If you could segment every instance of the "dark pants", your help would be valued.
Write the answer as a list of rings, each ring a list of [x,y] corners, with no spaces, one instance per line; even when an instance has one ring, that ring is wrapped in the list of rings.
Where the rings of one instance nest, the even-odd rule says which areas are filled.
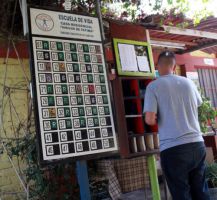
[[[174,200],[210,200],[208,188],[205,178],[205,160],[206,154],[205,147],[203,142],[198,142],[196,143],[192,143],[181,145],[165,150],[161,152],[161,162],[162,168],[166,178],[169,189]]]

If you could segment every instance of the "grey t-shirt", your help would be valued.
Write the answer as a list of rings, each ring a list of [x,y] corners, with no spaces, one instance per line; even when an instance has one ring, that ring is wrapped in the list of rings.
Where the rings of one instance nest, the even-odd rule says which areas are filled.
[[[148,85],[145,96],[144,105],[144,112],[153,112],[157,113],[158,125],[159,129],[160,147],[160,151],[176,146],[183,144],[194,142],[198,142],[203,141],[202,135],[199,124],[198,119],[198,107],[201,105],[202,101],[201,97],[195,85],[191,80],[184,77],[179,76],[170,74],[168,75],[162,76]]]

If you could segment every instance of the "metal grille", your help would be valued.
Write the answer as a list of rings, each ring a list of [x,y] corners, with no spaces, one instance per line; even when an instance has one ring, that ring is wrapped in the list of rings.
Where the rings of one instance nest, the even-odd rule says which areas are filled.
[[[212,103],[212,104],[216,109],[217,107],[217,69],[209,69],[199,68],[198,71],[200,86],[202,89],[206,97],[210,99]]]

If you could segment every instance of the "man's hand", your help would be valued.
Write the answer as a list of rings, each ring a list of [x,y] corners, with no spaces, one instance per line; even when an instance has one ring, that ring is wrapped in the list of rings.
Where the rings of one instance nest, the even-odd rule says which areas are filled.
[[[156,124],[157,123],[157,119],[156,114],[155,112],[146,112],[145,117],[145,121],[148,125],[152,125],[151,126]]]

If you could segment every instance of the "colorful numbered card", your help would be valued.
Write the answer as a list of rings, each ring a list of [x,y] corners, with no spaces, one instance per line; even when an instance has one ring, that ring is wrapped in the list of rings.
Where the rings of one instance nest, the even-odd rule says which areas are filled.
[[[37,133],[39,135],[42,161],[49,161],[58,159],[78,157],[101,153],[112,152],[117,150],[117,145],[115,133],[106,71],[102,44],[97,35],[93,36],[93,32],[100,34],[98,19],[96,18],[51,11],[30,8],[30,36],[32,56],[32,69],[33,91],[35,101]],[[55,35],[51,32],[55,30]],[[74,27],[77,31],[73,31]],[[75,34],[73,38],[71,34]],[[79,33],[81,38],[79,39]]]

